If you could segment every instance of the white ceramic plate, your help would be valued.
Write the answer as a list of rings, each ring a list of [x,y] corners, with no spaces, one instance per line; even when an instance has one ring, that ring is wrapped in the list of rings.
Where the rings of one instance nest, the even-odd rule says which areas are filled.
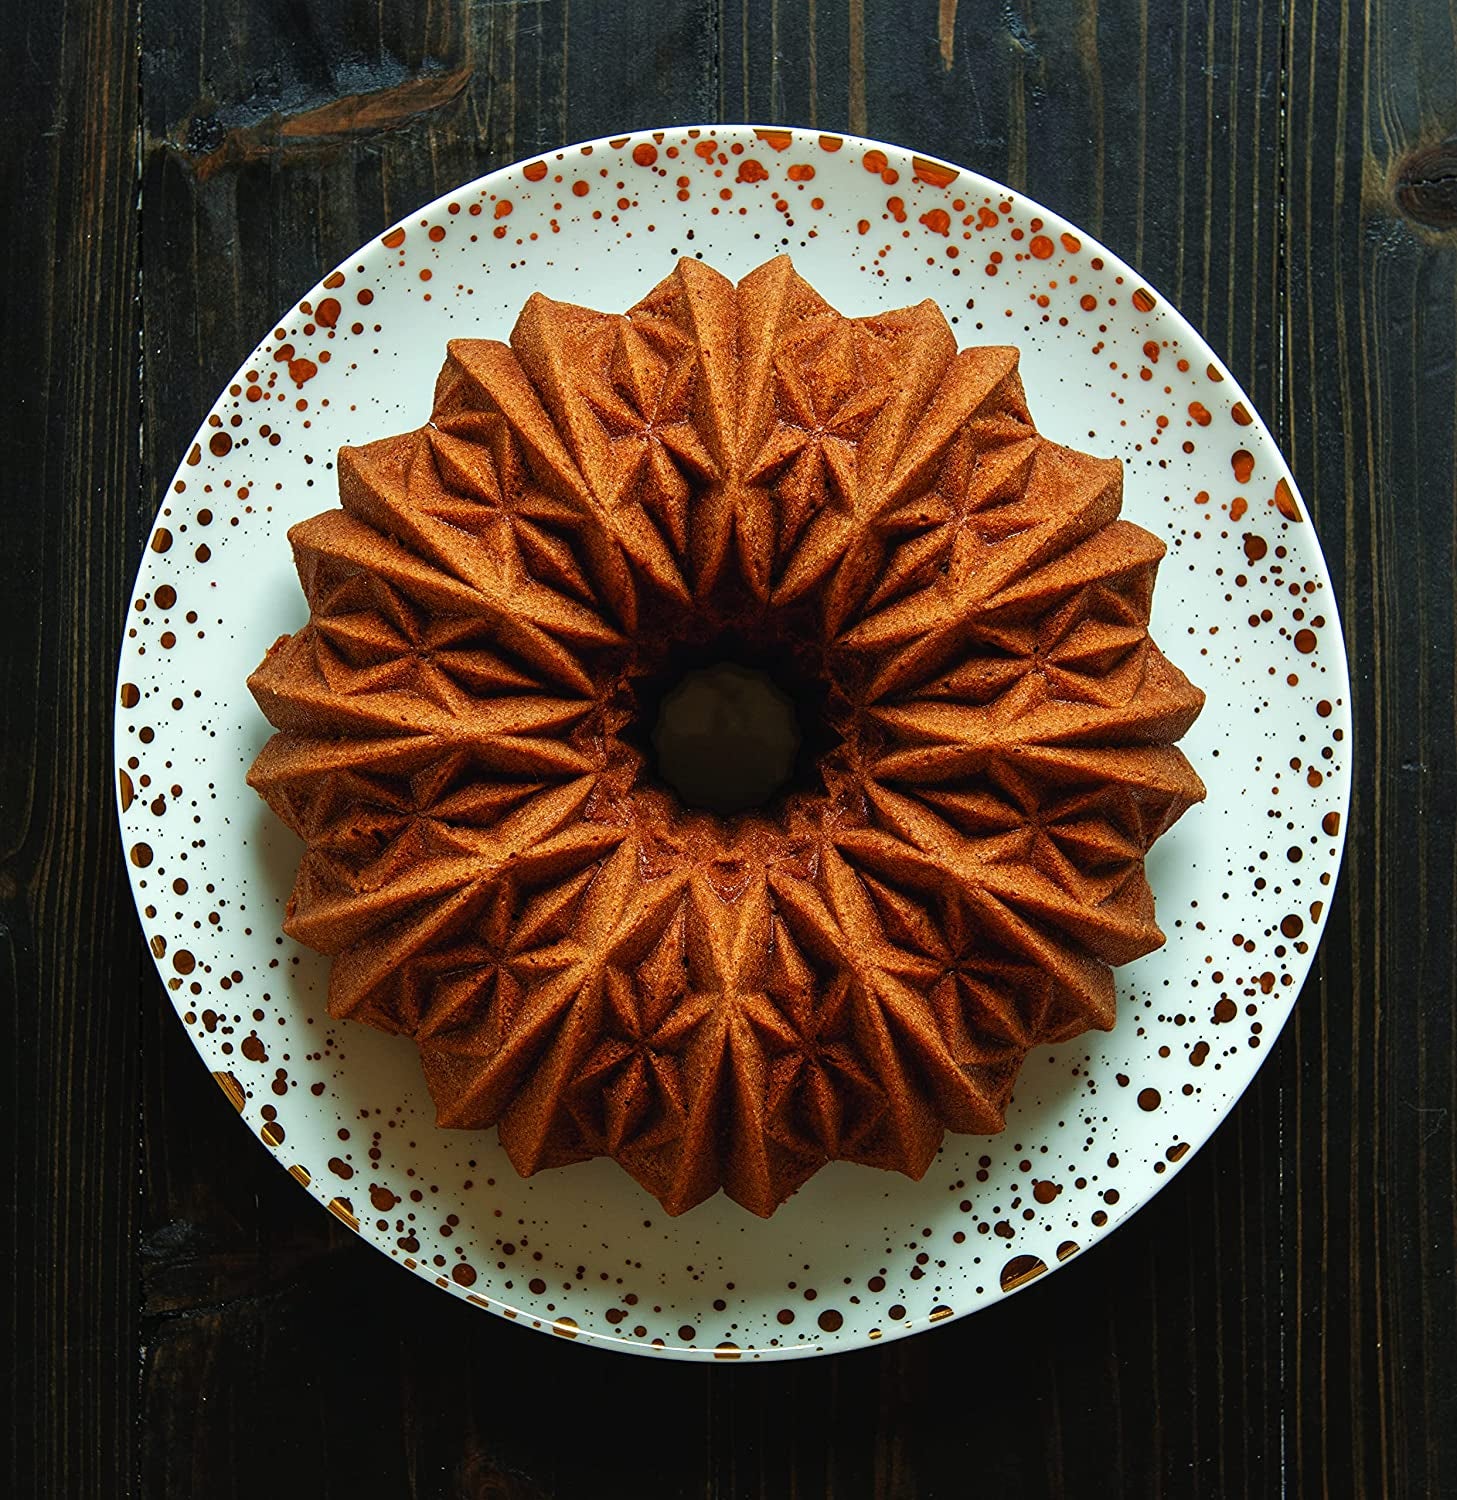
[[[1171,306],[1080,230],[999,184],[897,147],[813,132],[732,126],[647,132],[565,149],[464,185],[361,248],[279,321],[218,399],[168,490],[138,576],[120,664],[116,729],[121,824],[144,929],[182,1024],[244,1120],[300,1184],[381,1251],[460,1299],[564,1336],[673,1357],[762,1358],[843,1349],[907,1334],[986,1306],[1104,1237],[1170,1179],[1237,1101],[1281,1028],[1310,965],[1341,854],[1351,755],[1347,667],[1328,573],[1303,503],[1268,432],[1216,357]],[[1001,1137],[950,1137],[923,1182],[835,1163],[762,1223],[721,1196],[676,1220],[606,1160],[519,1180],[492,1134],[437,1131],[412,1044],[326,1018],[326,961],[279,935],[299,847],[243,781],[269,730],[244,685],[268,645],[306,619],[284,531],[334,501],[335,450],[420,425],[450,336],[505,337],[530,292],[623,310],[690,254],[736,278],[783,249],[820,293],[851,316],[934,297],[964,342],[1018,343],[1033,417],[1053,439],[1125,460],[1125,515],[1168,540],[1152,621],[1156,640],[1208,693],[1207,707],[1183,745],[1210,791],[1148,860],[1167,946],[1120,972],[1118,1026],[1029,1058]]]

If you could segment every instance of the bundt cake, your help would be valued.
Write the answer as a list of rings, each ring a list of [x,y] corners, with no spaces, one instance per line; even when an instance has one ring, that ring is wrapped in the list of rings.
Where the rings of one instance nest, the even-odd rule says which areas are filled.
[[[840,315],[780,256],[735,283],[690,258],[625,315],[530,297],[507,342],[451,341],[427,426],[338,454],[339,504],[289,532],[311,620],[270,649],[249,685],[275,731],[248,779],[306,846],[284,925],[297,940],[332,957],[329,1012],[414,1038],[442,1127],[495,1127],[519,1173],[610,1155],[674,1215],[720,1190],[767,1216],[827,1161],[840,1159],[923,1175],[946,1131],[996,1133],[1028,1049],[1114,1023],[1114,966],[1161,944],[1143,856],[1205,789],[1176,745],[1204,701],[1146,631],[1161,541],[1121,518],[1122,466],[1041,438],[1027,412],[1015,347],[958,348],[935,303],[855,319]],[[801,744],[788,780],[761,805],[729,813],[691,804],[659,774],[651,718],[687,670],[717,660],[768,672],[800,717]]]

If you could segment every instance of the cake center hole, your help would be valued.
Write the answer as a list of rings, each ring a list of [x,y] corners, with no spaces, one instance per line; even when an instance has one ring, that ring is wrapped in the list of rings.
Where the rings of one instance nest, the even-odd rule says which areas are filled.
[[[687,805],[727,816],[765,806],[787,787],[794,775],[803,740],[796,702],[771,673],[730,661],[685,671],[664,693],[651,735],[659,775]]]

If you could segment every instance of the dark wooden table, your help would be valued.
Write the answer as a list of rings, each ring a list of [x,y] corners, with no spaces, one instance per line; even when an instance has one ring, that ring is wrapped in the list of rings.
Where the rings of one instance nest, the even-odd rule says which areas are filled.
[[[1447,0],[650,0],[32,0],[3,7],[0,112],[5,398],[0,409],[0,972],[4,975],[11,1337],[4,1358],[16,1496],[482,1496],[1457,1495],[1457,1156],[1454,628],[1457,528],[1457,20]],[[1252,1090],[1213,1142],[1128,1228],[1031,1292],[968,1321],[880,1350],[779,1368],[697,1368],[612,1357],[468,1315],[346,1233],[258,1150],[191,1051],[142,950],[114,828],[109,740],[114,662],[132,576],[161,486],[216,391],[276,314],[362,239],[451,185],[556,144],[652,124],[747,118],[869,133],[965,163],[1055,206],[1135,263],[1204,330],[1272,423],[1315,515],[1339,591],[1354,678],[1357,772],[1345,868],[1316,974]]]

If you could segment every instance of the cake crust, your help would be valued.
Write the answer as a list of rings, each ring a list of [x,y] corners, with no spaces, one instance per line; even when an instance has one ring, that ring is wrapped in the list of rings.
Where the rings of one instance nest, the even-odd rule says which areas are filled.
[[[494,1127],[521,1173],[611,1155],[673,1214],[719,1191],[766,1216],[829,1159],[924,1174],[946,1131],[996,1132],[1027,1051],[1114,1023],[1113,967],[1161,944],[1143,856],[1205,789],[1177,746],[1204,699],[1147,635],[1160,540],[1121,518],[1122,465],[1052,444],[1032,425],[1012,348],[962,349],[934,303],[858,319],[841,317],[780,256],[735,283],[690,259],[625,315],[530,297],[508,342],[452,341],[426,427],[339,453],[339,505],[289,532],[311,620],[271,648],[249,685],[276,731],[248,779],[306,845],[285,928],[331,958],[330,1013],[414,1037],[442,1126]],[[643,687],[684,652],[726,643],[784,664],[819,689],[825,740],[809,776],[767,807],[727,818],[689,809],[653,776],[641,722]]]

